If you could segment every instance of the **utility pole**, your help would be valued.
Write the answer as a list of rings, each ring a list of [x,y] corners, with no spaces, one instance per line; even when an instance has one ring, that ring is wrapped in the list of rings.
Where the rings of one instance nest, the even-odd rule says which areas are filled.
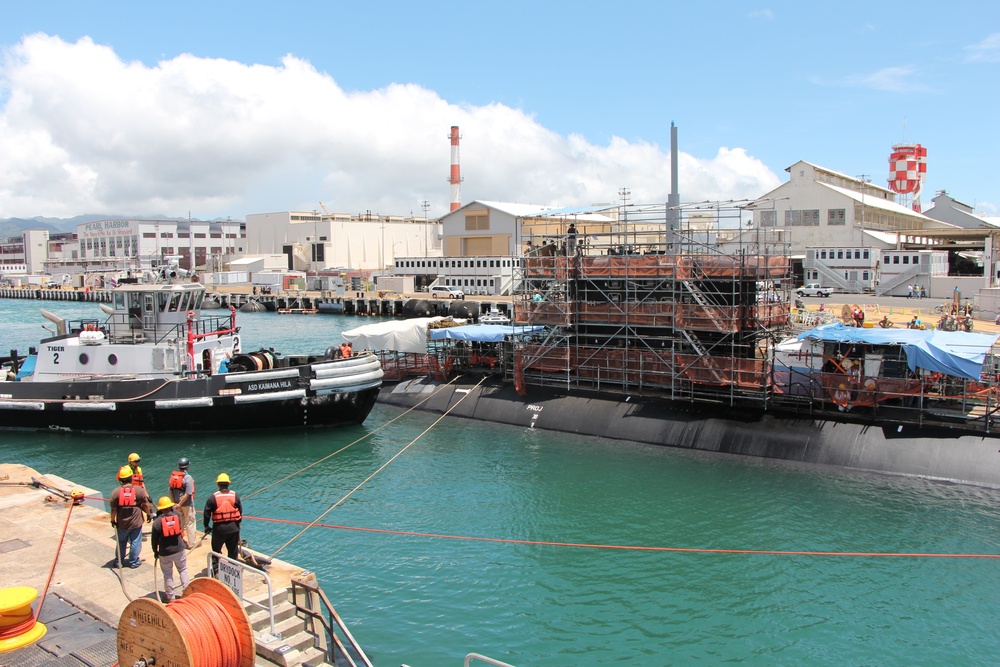
[[[861,245],[864,246],[865,213],[865,191],[867,183],[871,182],[870,175],[862,174],[857,177],[861,184],[861,195],[862,211],[860,223],[861,237]]]
[[[423,214],[425,227],[425,258],[429,257],[429,223],[428,212],[430,205],[429,201],[424,200],[419,204],[423,210]]]
[[[871,180],[870,176],[866,174],[862,174],[857,177],[861,184],[861,201],[862,205],[861,209],[860,232],[861,230],[859,248],[860,246],[863,250],[866,246],[864,234],[865,226],[865,190],[867,185]],[[869,265],[871,261],[869,258]]]
[[[627,219],[627,210],[629,205],[631,190],[627,187],[621,187],[618,192],[621,200],[621,210],[622,210],[619,221],[620,227],[622,231],[624,239],[624,243],[628,244]]]

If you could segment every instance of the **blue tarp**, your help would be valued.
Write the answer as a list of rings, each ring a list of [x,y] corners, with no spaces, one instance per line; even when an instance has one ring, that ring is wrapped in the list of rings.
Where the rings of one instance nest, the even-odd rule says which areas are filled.
[[[973,380],[980,380],[985,356],[992,348],[1000,334],[930,330],[864,328],[850,327],[838,322],[817,327],[798,335],[799,340],[807,338],[815,340],[878,345],[898,345],[903,346],[909,369],[913,372],[918,368]]]
[[[469,325],[430,330],[430,340],[437,340],[451,339],[475,342],[499,342],[512,335],[521,335],[544,329],[544,327],[538,326],[481,325]]]
[[[15,380],[19,381],[26,377],[33,375],[35,368],[37,359],[37,355],[31,355],[25,358],[15,378]]]

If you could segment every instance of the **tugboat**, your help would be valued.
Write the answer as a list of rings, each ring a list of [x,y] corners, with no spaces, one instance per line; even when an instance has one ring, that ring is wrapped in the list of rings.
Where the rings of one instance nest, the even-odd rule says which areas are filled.
[[[0,428],[126,433],[243,430],[336,426],[362,424],[376,402],[383,375],[378,359],[368,352],[341,359],[337,346],[314,355],[281,355],[270,349],[243,351],[234,308],[224,317],[201,317],[205,288],[199,283],[178,284],[124,284],[114,289],[112,306],[101,305],[108,318],[68,321],[43,309],[41,314],[55,325],[54,336],[44,339],[24,357],[15,352],[2,361],[4,378],[0,381]]]

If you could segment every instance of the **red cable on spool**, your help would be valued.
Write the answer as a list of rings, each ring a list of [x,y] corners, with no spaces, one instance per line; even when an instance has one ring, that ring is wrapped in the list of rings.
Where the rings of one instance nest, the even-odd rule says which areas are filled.
[[[123,666],[143,660],[150,664],[181,664],[191,667],[253,667],[256,658],[254,633],[240,599],[222,583],[213,578],[194,578],[186,588],[182,598],[165,605],[147,598],[136,598],[126,607],[120,618],[117,635],[118,660]]]
[[[243,658],[238,637],[238,629],[233,619],[223,606],[214,599],[204,594],[194,593],[166,605],[167,611],[191,646],[195,667],[234,667],[240,664]]]

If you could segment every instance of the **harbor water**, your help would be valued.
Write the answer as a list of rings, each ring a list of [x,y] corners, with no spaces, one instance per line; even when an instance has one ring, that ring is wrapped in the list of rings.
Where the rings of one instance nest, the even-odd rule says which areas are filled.
[[[1000,492],[759,459],[738,458],[446,418],[377,405],[363,426],[332,430],[120,437],[56,433],[3,432],[0,458],[110,492],[116,471],[130,451],[138,451],[152,496],[162,496],[178,456],[189,456],[201,506],[217,473],[228,472],[249,516],[309,523],[350,494],[316,526],[281,550],[279,557],[315,572],[338,612],[377,665],[459,667],[469,651],[523,666],[716,664],[724,662],[770,665],[992,664],[1000,647],[996,610],[1000,592],[1000,560],[959,556],[1000,553]],[[372,320],[338,316],[239,314],[244,350],[266,345],[287,353],[323,350],[339,340],[339,332]],[[2,300],[3,349],[25,351],[43,335],[39,305],[69,318],[100,317],[97,305]],[[269,555],[292,539],[303,526],[247,519],[242,532],[253,548]],[[347,446],[323,463],[264,491],[267,485]],[[108,556],[114,551],[109,527]]]

